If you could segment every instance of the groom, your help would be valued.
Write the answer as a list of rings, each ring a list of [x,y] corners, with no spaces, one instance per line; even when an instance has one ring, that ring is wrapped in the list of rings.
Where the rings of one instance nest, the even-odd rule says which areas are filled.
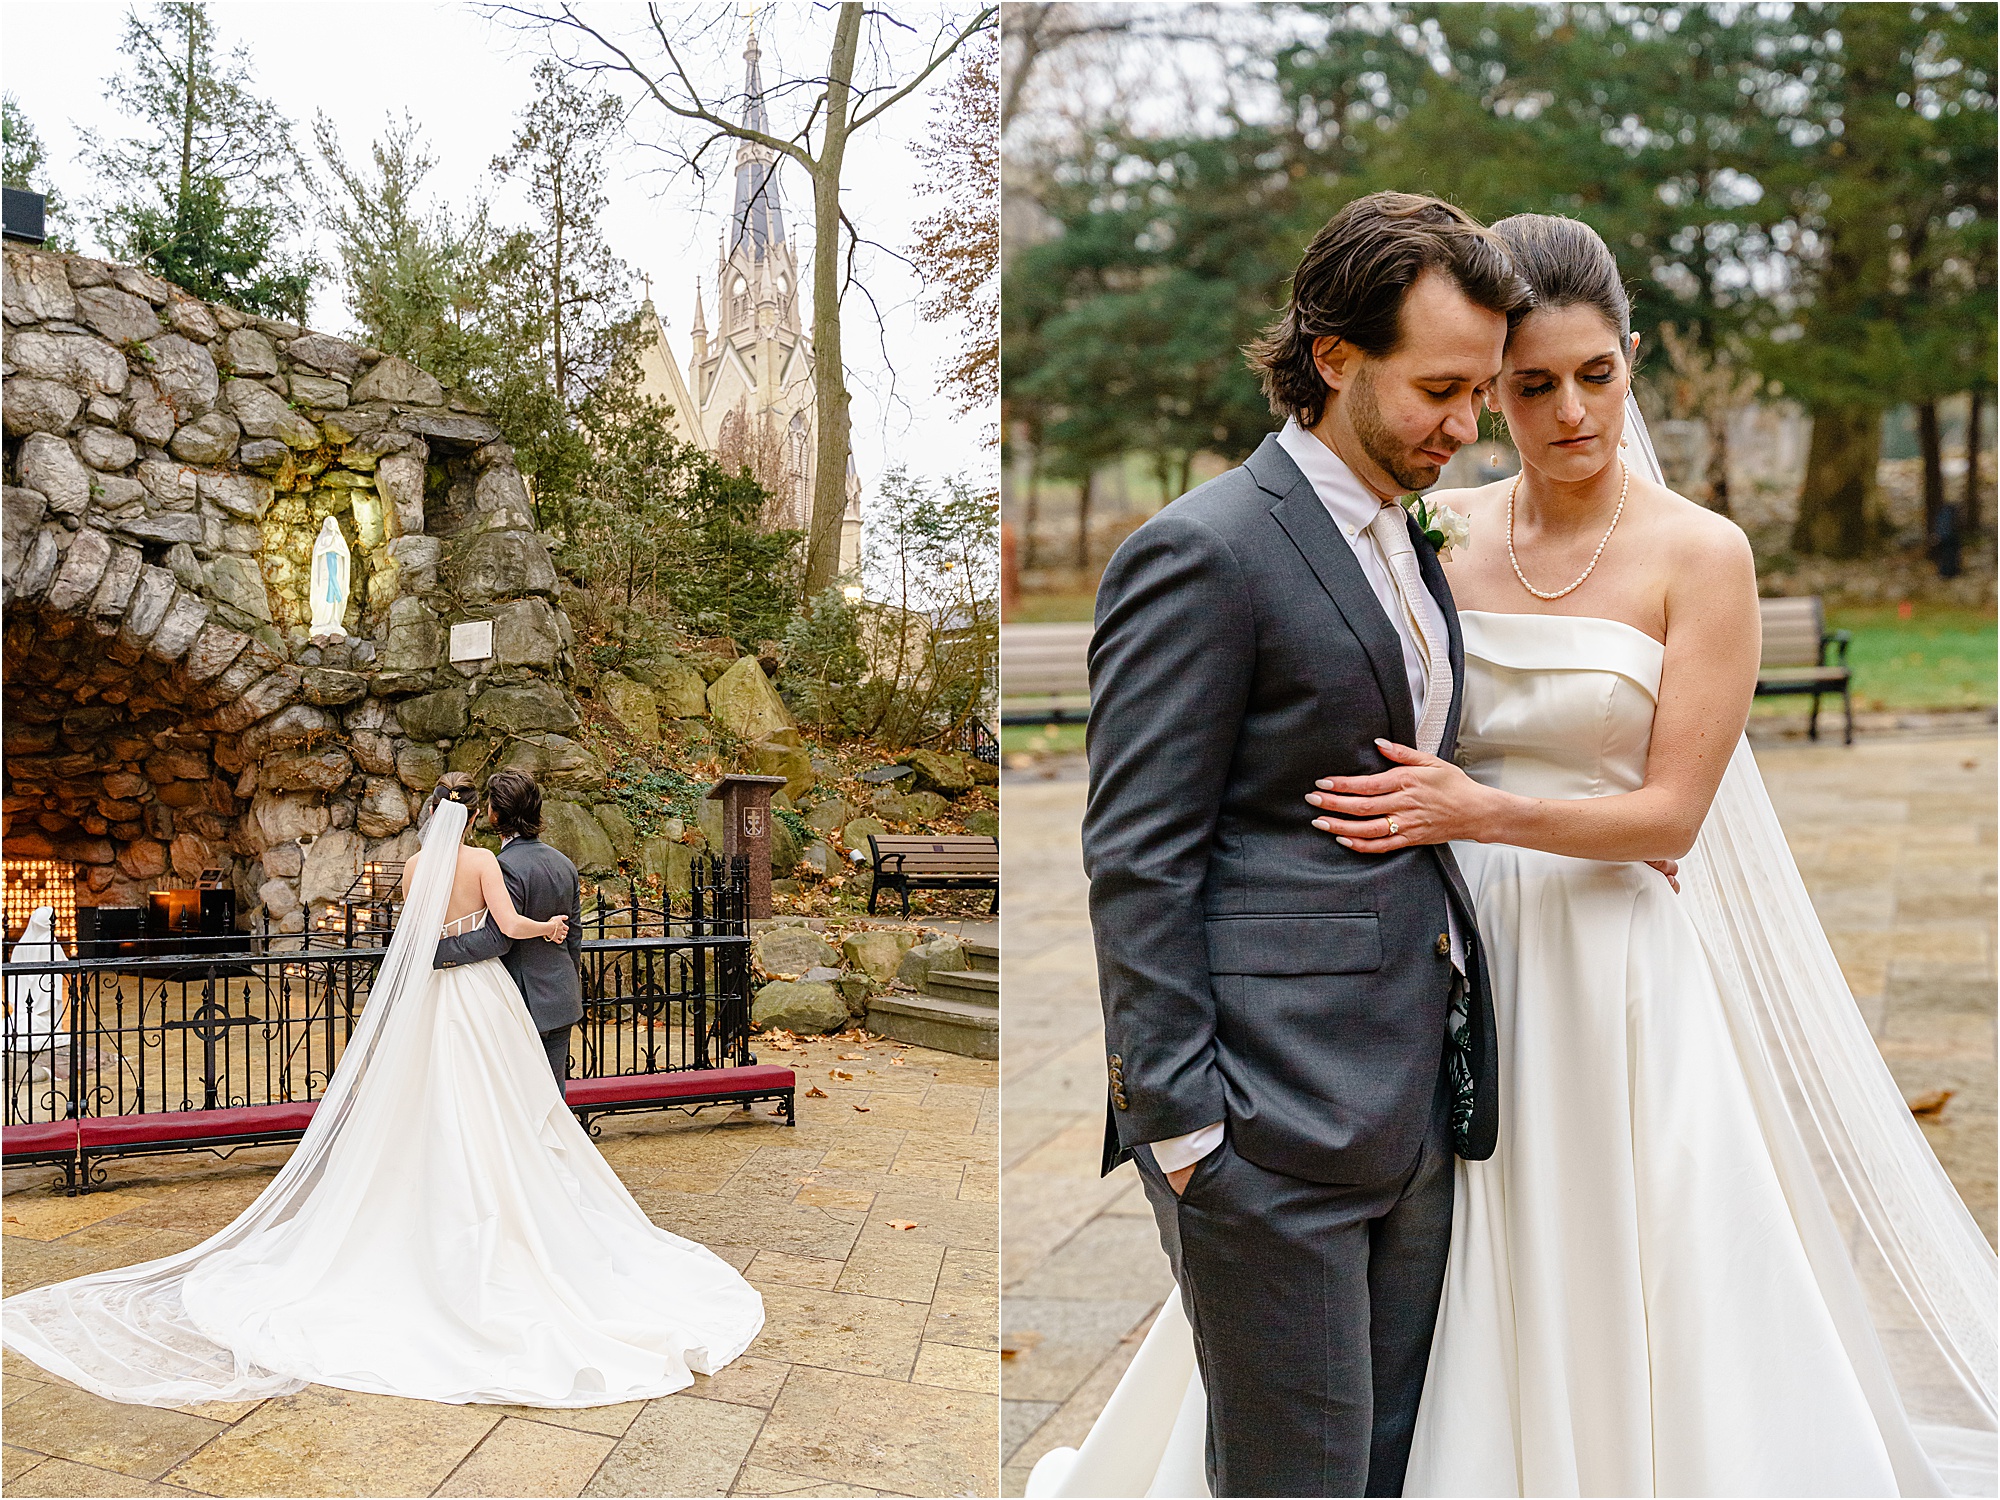
[[[1105,1171],[1130,1155],[1140,1171],[1192,1325],[1209,1406],[1209,1483],[1214,1496],[1400,1495],[1442,1284],[1452,1215],[1452,1155],[1489,1156],[1496,1131],[1493,1023],[1471,900],[1447,845],[1361,855],[1314,830],[1307,796],[1319,776],[1387,770],[1377,739],[1453,755],[1464,661],[1456,618],[1434,551],[1395,500],[1432,484],[1456,448],[1475,439],[1480,393],[1499,374],[1507,329],[1528,298],[1495,238],[1459,209],[1435,199],[1381,192],[1348,204],[1312,241],[1295,272],[1291,307],[1248,352],[1283,428],[1238,467],[1174,502],[1123,543],[1102,576],[1091,652],[1090,793],[1083,833],[1111,1077]]]
[[[540,1035],[559,1089],[565,1086],[572,1028],[582,1015],[580,971],[581,934],[580,881],[575,865],[561,852],[539,840],[543,803],[538,785],[525,773],[501,770],[487,781],[485,807],[488,824],[503,836],[499,860],[510,898],[520,914],[541,922],[563,913],[569,916],[568,938],[561,944],[538,938],[513,943],[491,921],[464,936],[440,940],[433,967],[444,968],[500,956],[517,985]]]

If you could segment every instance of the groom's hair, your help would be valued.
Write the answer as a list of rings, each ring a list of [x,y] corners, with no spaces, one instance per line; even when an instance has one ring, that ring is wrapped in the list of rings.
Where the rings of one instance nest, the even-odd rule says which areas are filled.
[[[538,837],[542,822],[542,797],[539,787],[529,775],[517,771],[502,771],[494,774],[488,781],[486,789],[487,802],[501,833],[527,837]]]
[[[1313,238],[1294,273],[1291,306],[1244,351],[1277,417],[1292,417],[1309,429],[1321,420],[1330,390],[1313,362],[1314,340],[1336,335],[1377,359],[1394,352],[1401,340],[1400,313],[1408,290],[1426,270],[1444,274],[1476,305],[1507,316],[1511,326],[1530,305],[1531,291],[1512,266],[1502,241],[1459,207],[1435,198],[1385,190],[1350,201]]]

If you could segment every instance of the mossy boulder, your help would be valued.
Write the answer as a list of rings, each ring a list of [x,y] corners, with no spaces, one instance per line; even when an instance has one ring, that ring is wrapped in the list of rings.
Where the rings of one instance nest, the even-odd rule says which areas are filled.
[[[835,985],[821,982],[773,981],[758,990],[753,1000],[752,1023],[761,1030],[781,1029],[795,1033],[812,1035],[839,1029],[849,1022],[851,1014],[846,998]]]
[[[966,833],[998,838],[999,833],[999,817],[996,812],[981,810],[966,813],[963,820]]]
[[[842,941],[841,952],[849,967],[860,971],[875,980],[885,982],[895,977],[904,954],[917,944],[917,935],[906,931],[876,929],[851,933]]]
[[[756,773],[763,775],[782,775],[787,779],[783,792],[795,800],[817,784],[817,775],[810,754],[802,747],[766,740],[755,747],[753,761]]]
[[[639,858],[640,869],[643,876],[660,881],[668,893],[685,895],[692,889],[692,866],[695,852],[690,846],[668,838],[655,836],[642,840]]]
[[[660,716],[657,698],[652,688],[620,674],[612,673],[599,678],[596,691],[598,697],[627,732],[642,742],[653,743],[660,739]]]
[[[404,733],[413,740],[434,742],[445,739],[455,739],[466,733],[470,726],[470,706],[465,689],[453,688],[407,699],[397,706],[397,716]]]
[[[933,792],[915,792],[903,794],[877,792],[872,800],[873,807],[882,817],[904,823],[925,824],[942,817],[949,811],[951,805],[945,797]]]
[[[620,807],[611,803],[602,803],[591,809],[597,821],[604,830],[620,860],[629,860],[637,855],[639,844],[638,835],[630,819]]]
[[[842,834],[842,841],[846,847],[865,856],[870,854],[869,835],[881,835],[888,831],[880,820],[873,818],[856,818],[847,822]]]
[[[568,856],[581,872],[588,874],[609,874],[616,866],[616,850],[604,829],[585,807],[572,801],[551,799],[544,802],[542,840]]]
[[[509,735],[526,734],[542,731],[564,731],[577,727],[581,720],[568,697],[554,682],[534,681],[523,685],[489,688],[471,706],[471,717],[495,731]]]
[[[933,972],[955,972],[967,969],[966,951],[959,940],[952,937],[940,937],[911,948],[904,954],[897,971],[897,979],[918,989],[922,989]]]
[[[747,656],[740,659],[707,687],[706,700],[711,719],[739,739],[750,741],[763,740],[775,731],[793,728],[793,722],[790,714],[756,657]]]
[[[912,768],[917,790],[935,793],[948,797],[956,797],[970,790],[975,783],[963,757],[930,750],[915,750],[904,755],[903,762]]]
[[[680,718],[706,717],[708,713],[707,692],[708,682],[699,671],[680,658],[661,654],[649,660],[627,663],[625,674],[654,690],[658,711],[662,716]]]
[[[769,974],[800,975],[811,969],[839,965],[839,955],[820,935],[806,928],[786,926],[773,928],[758,935],[752,945],[756,959]]]

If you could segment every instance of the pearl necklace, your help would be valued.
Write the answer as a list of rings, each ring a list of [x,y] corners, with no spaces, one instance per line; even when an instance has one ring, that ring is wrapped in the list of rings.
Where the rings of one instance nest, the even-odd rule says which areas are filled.
[[[1513,569],[1522,586],[1534,597],[1546,601],[1559,599],[1573,592],[1591,576],[1622,514],[1629,493],[1630,469],[1621,459],[1623,478],[1618,502],[1612,518],[1589,563],[1578,577],[1566,587],[1550,592],[1539,590],[1527,580],[1519,564],[1514,545],[1514,501],[1524,470],[1516,475],[1509,492],[1507,507],[1507,548]]]

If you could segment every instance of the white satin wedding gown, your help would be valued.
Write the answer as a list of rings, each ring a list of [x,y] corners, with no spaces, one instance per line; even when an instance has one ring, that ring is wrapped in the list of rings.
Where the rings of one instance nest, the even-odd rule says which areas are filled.
[[[1404,1494],[1444,1496],[1866,1496],[1992,1492],[1992,1253],[1936,1167],[1834,968],[1744,745],[1709,817],[1733,822],[1728,839],[1705,836],[1683,868],[1684,896],[1646,865],[1581,860],[1499,845],[1454,845],[1475,903],[1495,999],[1501,1092],[1499,1149],[1484,1163],[1459,1162],[1448,1271]],[[1477,781],[1529,796],[1564,799],[1611,795],[1642,786],[1665,647],[1636,628],[1606,619],[1466,612],[1462,764]],[[1029,1495],[1203,1495],[1203,1407],[1187,1323],[1172,1299],[1081,1451],[1057,1450],[1036,1466]],[[1826,1171],[1869,1202],[1836,1204],[1821,1185]],[[1803,1005],[1791,990],[1808,981],[1840,1006]],[[1748,935],[1723,930],[1755,913]]]
[[[0,1303],[5,1346],[84,1388],[115,1400],[166,1406],[282,1395],[310,1383],[443,1402],[586,1408],[668,1394],[736,1359],[762,1328],[761,1296],[712,1251],[653,1225],[565,1106],[518,988],[498,959],[444,970],[430,968],[466,810],[446,801],[431,818],[415,888],[354,1032],[304,1139],[256,1203],[209,1241],[172,1257],[31,1290]]]

